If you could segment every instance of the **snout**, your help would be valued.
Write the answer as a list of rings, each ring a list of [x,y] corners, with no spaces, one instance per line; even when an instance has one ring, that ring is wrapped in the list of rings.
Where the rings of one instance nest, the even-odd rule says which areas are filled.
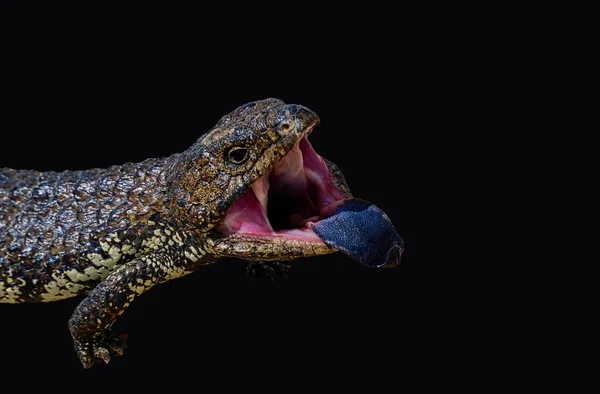
[[[290,104],[284,106],[281,112],[280,118],[283,123],[290,120],[295,122],[297,132],[301,133],[310,127],[314,127],[320,120],[317,114],[311,110],[301,105],[294,104]]]

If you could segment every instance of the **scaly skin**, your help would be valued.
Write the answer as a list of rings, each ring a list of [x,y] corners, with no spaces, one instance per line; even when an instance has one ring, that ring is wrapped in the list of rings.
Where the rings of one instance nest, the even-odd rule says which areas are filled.
[[[45,172],[5,169],[0,170],[0,303],[47,302],[87,294],[71,316],[69,326],[79,358],[86,369],[99,361],[108,362],[111,354],[122,354],[124,340],[111,332],[111,327],[134,299],[155,285],[190,273],[225,256],[232,256],[252,261],[285,260],[335,252],[324,244],[317,246],[299,241],[277,242],[233,237],[221,238],[215,228],[232,204],[252,183],[278,163],[301,137],[303,132],[319,121],[315,113],[301,106],[285,104],[278,99],[267,99],[242,106],[220,120],[218,124],[187,150],[169,157],[86,171]],[[227,154],[231,148],[240,146],[249,149],[249,159],[241,164],[232,163]],[[326,162],[339,189],[349,192],[341,173],[332,163]]]

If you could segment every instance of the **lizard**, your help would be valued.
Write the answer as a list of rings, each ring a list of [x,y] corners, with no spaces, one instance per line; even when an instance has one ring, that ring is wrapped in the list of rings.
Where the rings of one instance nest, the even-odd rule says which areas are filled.
[[[249,272],[286,272],[284,261],[332,253],[338,250],[317,236],[311,227],[327,208],[353,196],[338,166],[316,154],[307,138],[320,121],[316,113],[303,106],[270,98],[244,104],[225,116],[185,151],[170,156],[98,169],[55,172],[40,172],[33,170],[0,169],[0,303],[49,302],[85,295],[68,321],[76,354],[85,369],[97,363],[109,363],[111,356],[124,354],[126,336],[114,333],[111,326],[136,298],[156,285],[191,273],[222,258],[238,258],[249,262]]]

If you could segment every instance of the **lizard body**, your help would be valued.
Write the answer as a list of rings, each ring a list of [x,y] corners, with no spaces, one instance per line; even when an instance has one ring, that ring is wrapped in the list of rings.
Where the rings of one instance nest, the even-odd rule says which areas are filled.
[[[186,151],[168,157],[85,171],[46,172],[0,169],[0,303],[49,302],[86,294],[68,322],[79,360],[87,368],[100,361],[108,363],[111,354],[122,354],[124,339],[112,333],[111,327],[136,297],[158,284],[190,273],[223,257],[235,257],[250,261],[280,261],[335,252],[312,232],[308,224],[319,220],[320,212],[331,204],[351,196],[342,174],[337,167],[315,153],[306,137],[320,120],[315,113],[300,105],[287,105],[276,98],[245,104],[224,117]]]

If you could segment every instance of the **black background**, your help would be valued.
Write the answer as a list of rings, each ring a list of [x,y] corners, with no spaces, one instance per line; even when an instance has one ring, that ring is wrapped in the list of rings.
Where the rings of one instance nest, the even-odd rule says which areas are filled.
[[[220,13],[218,18],[207,12],[176,10],[43,10],[34,8],[27,10],[9,9],[4,29],[0,167],[58,171],[103,167],[183,151],[227,113],[246,102],[271,97],[306,106],[319,114],[322,122],[310,138],[317,152],[341,167],[355,196],[373,202],[388,214],[406,244],[402,265],[393,269],[369,269],[339,253],[295,262],[288,279],[273,282],[248,279],[240,260],[223,260],[186,277],[156,287],[136,300],[116,324],[116,330],[130,334],[125,356],[84,372],[73,350],[66,322],[82,297],[49,304],[0,305],[0,334],[7,357],[0,357],[0,368],[7,373],[27,370],[33,374],[54,369],[84,378],[121,375],[123,370],[147,376],[155,371],[194,369],[203,377],[221,374],[229,377],[245,371],[247,381],[269,380],[285,371],[295,379],[318,376],[376,378],[412,364],[427,341],[417,334],[425,312],[420,288],[425,280],[418,262],[417,228],[422,227],[426,205],[423,142],[431,142],[431,132],[439,123],[435,109],[440,96],[436,82],[443,78],[424,44],[427,29],[414,30],[417,23],[401,13],[355,11],[343,15],[304,10],[301,15],[282,11],[283,16],[256,23],[247,17],[242,25]]]

